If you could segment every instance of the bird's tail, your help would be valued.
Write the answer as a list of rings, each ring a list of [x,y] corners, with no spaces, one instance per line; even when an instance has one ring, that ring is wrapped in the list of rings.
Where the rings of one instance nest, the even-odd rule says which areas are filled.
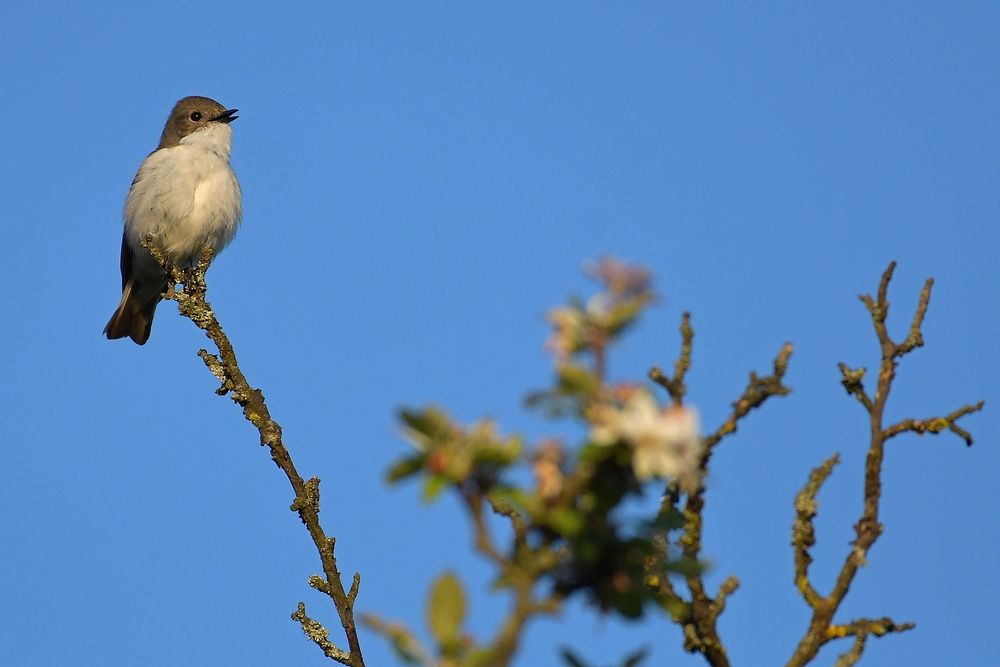
[[[108,339],[119,339],[128,336],[139,345],[145,344],[149,338],[154,314],[161,297],[158,293],[145,303],[140,300],[141,291],[136,284],[134,279],[130,277],[124,288],[120,304],[104,329],[104,333]]]

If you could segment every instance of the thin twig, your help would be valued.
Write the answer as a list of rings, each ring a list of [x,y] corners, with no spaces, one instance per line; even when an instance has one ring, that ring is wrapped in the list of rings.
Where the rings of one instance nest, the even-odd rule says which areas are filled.
[[[761,378],[757,376],[756,372],[751,371],[747,388],[741,398],[733,403],[733,411],[728,419],[711,435],[706,438],[709,457],[712,450],[723,438],[736,432],[739,421],[745,417],[751,410],[758,408],[771,396],[786,396],[793,390],[783,384],[783,379],[786,372],[790,357],[794,349],[791,343],[786,343],[775,358],[772,375]]]
[[[873,409],[873,404],[871,399],[866,392],[864,387],[863,382],[867,369],[863,367],[856,369],[851,369],[845,364],[839,362],[838,366],[842,373],[843,377],[841,383],[845,388],[848,394],[855,395],[865,408],[870,411]]]
[[[164,297],[177,302],[180,313],[194,322],[217,346],[218,356],[202,349],[198,353],[208,368],[222,382],[217,394],[228,394],[243,410],[244,417],[258,429],[261,445],[269,448],[272,459],[286,475],[296,495],[290,509],[297,513],[310,534],[319,554],[325,577],[314,587],[332,597],[348,641],[349,652],[344,652],[329,642],[325,628],[307,617],[302,602],[291,617],[301,623],[305,632],[330,658],[352,667],[364,667],[353,611],[353,604],[361,578],[356,574],[350,595],[344,590],[334,553],[335,539],[327,537],[319,522],[319,479],[315,477],[307,481],[299,475],[283,442],[281,427],[271,418],[262,391],[251,387],[239,367],[233,347],[223,330],[206,298],[205,274],[211,261],[212,253],[206,250],[195,268],[185,271],[168,265],[159,249],[148,242],[144,244],[168,273],[170,285]]]
[[[808,575],[808,569],[813,560],[808,550],[816,543],[813,519],[817,513],[818,503],[816,497],[822,485],[830,475],[834,467],[841,461],[836,453],[821,466],[813,470],[806,485],[796,498],[795,505],[797,515],[793,528],[793,537],[792,542],[795,552],[795,584],[810,606],[814,607],[821,603],[821,597],[811,585]]]
[[[973,445],[973,438],[968,432],[957,425],[956,421],[961,417],[982,410],[985,404],[984,400],[974,405],[967,405],[943,417],[936,417],[923,420],[905,419],[887,428],[884,433],[885,440],[909,431],[922,435],[928,433],[937,434],[944,430],[950,430],[963,438],[968,446]]]
[[[682,340],[681,352],[675,364],[674,376],[672,378],[663,373],[661,367],[655,366],[648,373],[650,379],[659,384],[667,390],[676,406],[682,405],[687,389],[684,381],[686,373],[691,367],[691,356],[693,344],[694,331],[690,324],[690,312],[684,312],[680,329]]]
[[[496,547],[490,534],[483,512],[483,497],[479,492],[469,491],[462,494],[470,514],[475,529],[476,541],[476,547],[482,554],[501,567],[508,561]]]
[[[837,660],[838,667],[848,667],[859,661],[869,635],[881,636],[891,632],[900,632],[913,628],[912,624],[897,624],[887,618],[876,621],[864,619],[845,626],[832,624],[833,618],[848,592],[859,568],[867,564],[868,553],[883,531],[879,516],[882,487],[881,475],[886,441],[902,432],[935,433],[948,429],[963,437],[968,444],[973,444],[971,435],[955,423],[959,418],[981,409],[984,402],[963,407],[946,416],[925,420],[906,419],[887,428],[883,426],[884,409],[895,377],[898,359],[924,344],[921,327],[928,308],[933,280],[928,278],[923,287],[907,338],[897,345],[890,337],[886,325],[889,309],[887,290],[897,263],[892,262],[881,277],[876,299],[867,294],[859,297],[868,309],[881,348],[882,356],[874,398],[867,393],[863,384],[865,368],[853,370],[844,364],[839,364],[846,391],[856,397],[869,414],[871,436],[865,469],[863,513],[855,526],[856,537],[829,595],[823,598],[809,581],[808,566],[811,561],[808,550],[816,541],[811,521],[815,513],[815,495],[837,461],[836,455],[815,471],[796,501],[797,518],[793,530],[796,584],[813,613],[809,627],[786,667],[802,667],[814,659],[823,645],[834,639],[855,636],[854,646]]]
[[[701,653],[712,667],[730,667],[728,657],[718,633],[717,618],[724,610],[727,597],[740,585],[736,576],[727,577],[713,598],[707,593],[701,575],[696,573],[685,578],[691,599],[688,603],[675,590],[668,577],[656,571],[658,563],[665,559],[668,546],[664,538],[654,541],[658,555],[647,560],[647,582],[662,598],[673,619],[684,627],[684,650]],[[719,428],[705,439],[705,452],[700,463],[701,470],[707,472],[713,449],[726,436],[736,432],[738,423],[754,409],[760,407],[769,397],[787,395],[792,389],[782,384],[793,348],[790,343],[784,345],[775,358],[773,374],[762,378],[751,371],[747,388],[733,406],[733,412]],[[682,338],[681,352],[675,364],[674,377],[667,377],[658,366],[649,372],[649,377],[667,390],[676,405],[680,405],[686,392],[685,375],[690,367],[694,332],[690,324],[690,315],[685,312],[680,329]],[[686,559],[697,562],[703,549],[701,539],[704,505],[704,487],[695,493],[689,495],[681,513],[685,522],[684,531],[678,542]],[[676,490],[668,487],[663,499],[660,512],[677,511],[680,498]]]

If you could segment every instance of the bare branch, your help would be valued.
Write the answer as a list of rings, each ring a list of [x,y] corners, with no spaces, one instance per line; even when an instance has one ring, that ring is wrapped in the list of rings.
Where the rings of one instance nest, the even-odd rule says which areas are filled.
[[[867,641],[867,634],[858,634],[855,638],[855,642],[850,650],[840,655],[832,667],[851,667],[857,663],[861,658]]]
[[[908,353],[917,347],[923,346],[924,344],[921,328],[929,303],[932,287],[934,282],[932,278],[928,278],[920,294],[918,305],[911,326],[909,334],[905,340],[897,347],[896,356],[902,356]]]
[[[319,646],[326,656],[342,664],[349,666],[353,664],[350,654],[340,649],[328,640],[329,632],[319,623],[306,615],[305,603],[299,602],[297,611],[291,615],[292,620],[298,621],[302,626],[304,632],[310,640]]]
[[[831,639],[855,636],[855,642],[849,651],[840,655],[833,667],[850,667],[857,663],[862,656],[867,639],[870,634],[880,637],[886,634],[904,632],[915,627],[913,623],[896,624],[888,617],[876,620],[861,619],[845,626],[834,625],[829,628],[827,634]]]
[[[865,391],[862,381],[866,373],[867,369],[863,367],[853,370],[843,363],[839,363],[838,366],[842,373],[843,377],[841,383],[845,388],[848,394],[855,395],[857,398],[868,411],[871,411],[873,407],[872,401]]]
[[[795,555],[795,585],[813,610],[826,603],[816,591],[809,580],[808,569],[813,560],[808,550],[816,543],[813,519],[817,513],[818,503],[816,497],[822,485],[829,477],[834,467],[840,463],[839,455],[836,454],[819,467],[813,470],[805,487],[800,491],[795,500],[796,518],[793,528],[792,539]]]
[[[983,403],[965,406],[947,416],[924,420],[906,419],[887,428],[883,426],[884,410],[896,373],[897,359],[924,344],[921,328],[929,303],[933,279],[928,279],[923,287],[907,338],[900,344],[893,343],[885,325],[889,309],[887,291],[896,265],[893,261],[881,277],[876,300],[867,294],[860,297],[868,309],[881,347],[882,355],[874,397],[869,396],[862,383],[866,369],[852,370],[844,364],[839,364],[843,377],[842,383],[849,394],[855,395],[869,413],[871,433],[864,478],[864,510],[855,527],[856,537],[828,597],[821,597],[808,581],[809,548],[816,542],[811,520],[815,512],[815,494],[837,460],[836,456],[814,472],[809,483],[796,500],[797,517],[793,537],[796,582],[814,613],[808,629],[787,666],[800,667],[812,661],[825,643],[840,637],[855,636],[854,646],[837,660],[838,667],[848,667],[860,660],[868,635],[881,636],[890,632],[900,632],[913,628],[912,624],[897,625],[887,618],[875,621],[864,619],[845,626],[831,624],[832,620],[848,591],[859,568],[867,564],[867,554],[883,531],[879,516],[885,441],[906,431],[937,433],[948,428],[972,444],[972,436],[955,423],[960,417],[983,408]]]
[[[701,653],[712,667],[729,667],[729,660],[718,634],[716,622],[725,607],[726,598],[740,585],[737,577],[731,577],[722,584],[715,598],[708,596],[701,574],[695,574],[685,579],[692,599],[687,603],[674,589],[667,577],[651,573],[650,583],[663,598],[674,620],[683,625],[685,636],[684,648],[688,651]],[[733,411],[727,420],[712,434],[705,438],[706,450],[701,462],[701,469],[707,471],[713,448],[726,436],[736,432],[738,422],[772,396],[789,394],[792,389],[782,384],[793,348],[789,342],[783,346],[776,357],[773,366],[773,374],[762,378],[751,371],[747,388],[733,406]],[[683,509],[684,531],[678,542],[685,557],[693,561],[699,560],[702,547],[701,539],[705,501],[703,488],[696,493],[689,495]],[[665,378],[658,368],[650,372],[650,377],[666,388],[677,403],[685,393],[684,375],[690,364],[690,339],[694,336],[686,315],[681,328],[685,340],[673,379]],[[676,489],[668,488],[664,496],[661,512],[677,507],[679,499]],[[666,554],[666,545],[656,548]],[[685,332],[685,324],[690,332]]]
[[[784,385],[782,381],[787,369],[788,362],[794,349],[791,343],[786,343],[775,358],[773,374],[762,378],[758,377],[756,372],[751,371],[747,388],[741,398],[733,403],[733,411],[729,418],[710,436],[706,438],[710,456],[712,448],[725,437],[736,432],[738,422],[742,419],[752,410],[759,407],[769,398],[776,395],[781,396],[788,395],[793,389]]]
[[[674,376],[671,378],[663,373],[662,369],[657,366],[652,368],[649,372],[650,379],[659,384],[667,390],[673,400],[674,404],[680,406],[687,391],[684,381],[686,372],[690,369],[694,331],[690,324],[690,312],[684,312],[680,329],[682,340],[681,353],[675,364]]]
[[[715,600],[711,603],[711,607],[714,617],[718,617],[724,611],[727,597],[737,590],[740,585],[739,579],[735,575],[730,575],[727,579],[723,581],[719,588]]]
[[[967,405],[943,417],[935,417],[923,420],[905,419],[887,428],[884,433],[885,440],[905,432],[914,432],[920,435],[927,433],[937,434],[944,430],[950,430],[963,438],[968,446],[973,445],[973,438],[967,431],[957,426],[956,421],[963,416],[979,411],[985,406],[985,400],[973,405]]]
[[[302,603],[292,617],[302,623],[307,635],[322,648],[327,656],[353,667],[365,667],[353,613],[353,597],[349,598],[343,587],[334,552],[335,539],[327,537],[319,522],[319,479],[315,477],[307,481],[299,475],[283,442],[281,427],[271,418],[262,391],[251,387],[239,367],[233,346],[224,332],[206,298],[207,286],[204,277],[212,258],[212,252],[206,249],[196,267],[183,271],[165,261],[163,253],[150,241],[143,243],[168,274],[169,286],[164,297],[177,302],[180,313],[196,324],[217,346],[218,356],[202,349],[198,354],[221,384],[216,393],[227,394],[242,408],[244,417],[258,429],[261,445],[269,448],[272,459],[288,478],[295,494],[291,509],[297,513],[309,532],[320,557],[324,573],[323,586],[312,585],[332,598],[348,641],[350,652],[345,653],[327,641],[325,628],[306,617]]]

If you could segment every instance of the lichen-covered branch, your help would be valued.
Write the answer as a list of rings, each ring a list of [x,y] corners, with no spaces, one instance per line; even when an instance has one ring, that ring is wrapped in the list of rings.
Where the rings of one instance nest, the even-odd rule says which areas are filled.
[[[672,378],[663,373],[661,367],[655,366],[649,371],[649,378],[668,391],[675,405],[681,405],[687,390],[684,381],[686,373],[691,367],[691,356],[693,344],[694,331],[690,324],[690,312],[684,312],[680,329],[682,340],[681,352],[675,364],[675,372]]]
[[[357,633],[352,606],[361,580],[356,574],[350,594],[344,590],[334,553],[335,539],[326,535],[319,521],[319,478],[304,480],[298,473],[282,440],[281,427],[271,418],[262,392],[249,384],[239,367],[234,350],[206,298],[205,274],[211,261],[211,251],[205,251],[201,261],[192,269],[183,271],[166,263],[161,252],[149,242],[145,245],[168,273],[169,283],[165,298],[176,301],[181,314],[196,324],[216,344],[218,355],[203,349],[198,353],[210,371],[220,382],[219,395],[229,395],[243,410],[244,417],[258,429],[262,446],[267,446],[276,465],[285,473],[296,495],[290,509],[297,513],[310,534],[320,556],[324,577],[314,576],[309,584],[332,598],[347,638],[349,651],[340,650],[328,640],[328,632],[318,623],[307,617],[302,602],[291,617],[301,624],[308,637],[333,660],[352,667],[365,667]]]
[[[796,586],[812,607],[821,603],[821,597],[813,587],[808,578],[808,569],[813,560],[808,550],[816,543],[813,519],[817,513],[818,503],[816,497],[823,483],[828,479],[834,468],[841,461],[836,453],[821,466],[813,470],[806,485],[795,499],[796,518],[793,528],[793,537],[792,542],[795,553],[795,576]]]
[[[828,628],[827,634],[834,638],[855,637],[855,641],[850,650],[839,656],[833,667],[850,667],[857,663],[861,658],[869,635],[882,636],[889,633],[898,633],[908,631],[916,626],[911,623],[896,625],[889,617],[876,620],[862,619],[847,625],[836,625]]]
[[[307,616],[304,602],[299,602],[297,611],[292,613],[291,618],[301,624],[303,630],[307,637],[321,648],[326,656],[345,665],[351,665],[351,656],[330,642],[328,630],[318,622]]]
[[[690,597],[690,602],[678,594],[666,576],[651,576],[649,582],[661,596],[674,621],[682,625],[684,633],[684,648],[689,652],[700,652],[712,667],[728,667],[730,662],[717,630],[717,619],[724,609],[726,598],[738,588],[740,581],[733,575],[725,580],[714,597],[707,593],[700,571],[694,571],[685,578]],[[761,377],[751,371],[747,388],[738,400],[733,403],[733,411],[723,424],[705,439],[706,445],[700,468],[703,472],[707,472],[713,449],[726,436],[736,432],[738,423],[754,409],[760,407],[769,397],[787,395],[792,390],[782,383],[793,348],[791,344],[785,344],[779,352],[774,362],[772,375]],[[690,315],[685,313],[681,324],[682,346],[673,377],[667,377],[659,367],[654,367],[649,374],[650,378],[666,389],[676,405],[680,405],[686,390],[683,378],[690,367],[694,332],[690,324]],[[700,559],[703,512],[705,506],[704,487],[700,487],[695,493],[689,495],[683,508],[684,530],[678,544],[688,562],[696,562]],[[677,508],[680,499],[675,489],[668,488],[663,500],[661,513]],[[664,550],[668,545],[662,544]]]
[[[712,450],[723,438],[736,432],[738,423],[754,409],[758,408],[770,397],[788,395],[793,390],[783,384],[783,379],[786,372],[789,360],[794,349],[791,343],[786,343],[779,352],[774,361],[772,374],[762,378],[758,377],[756,372],[751,371],[747,388],[739,400],[733,403],[733,411],[728,419],[711,435],[706,439],[709,446],[709,457]]]
[[[863,382],[867,369],[863,367],[856,369],[851,369],[845,364],[839,362],[838,366],[843,376],[841,382],[848,394],[854,395],[869,412],[873,409],[873,402],[865,390]]]
[[[935,417],[923,420],[905,419],[900,422],[889,427],[885,431],[885,438],[888,439],[905,432],[914,432],[920,435],[927,433],[937,434],[944,430],[950,430],[963,438],[968,446],[973,445],[973,438],[968,432],[957,425],[957,420],[961,417],[981,410],[985,404],[984,400],[974,405],[967,405],[943,417]]]
[[[880,636],[913,628],[913,624],[897,624],[887,617],[875,622],[865,619],[846,625],[833,625],[833,618],[848,592],[859,567],[867,565],[867,554],[883,531],[879,516],[882,487],[881,475],[886,441],[904,432],[935,433],[950,429],[972,445],[971,435],[956,424],[958,419],[982,408],[983,402],[962,407],[946,416],[923,420],[907,419],[886,428],[883,423],[884,410],[896,374],[897,360],[924,343],[921,328],[929,304],[933,279],[928,279],[923,287],[908,335],[900,344],[891,339],[886,325],[889,309],[887,291],[896,265],[894,261],[882,275],[876,298],[866,295],[859,296],[870,313],[881,350],[881,360],[874,397],[863,386],[866,368],[851,369],[844,364],[839,364],[846,392],[856,397],[869,415],[871,433],[864,478],[864,510],[855,527],[856,536],[831,592],[825,597],[817,592],[809,579],[808,567],[811,561],[808,550],[816,542],[812,521],[816,513],[816,493],[839,459],[836,455],[814,471],[795,504],[797,514],[792,541],[795,552],[795,582],[813,614],[808,630],[788,663],[788,667],[801,667],[814,659],[823,645],[834,639],[852,636],[856,638],[853,647],[835,663],[840,667],[854,665],[860,658],[869,635]]]

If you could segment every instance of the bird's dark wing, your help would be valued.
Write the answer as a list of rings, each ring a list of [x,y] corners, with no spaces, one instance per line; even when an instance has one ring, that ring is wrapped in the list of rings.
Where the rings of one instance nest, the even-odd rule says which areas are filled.
[[[128,243],[126,235],[123,233],[120,264],[122,279],[122,289],[124,290],[132,274],[132,263],[133,253],[131,248]]]

